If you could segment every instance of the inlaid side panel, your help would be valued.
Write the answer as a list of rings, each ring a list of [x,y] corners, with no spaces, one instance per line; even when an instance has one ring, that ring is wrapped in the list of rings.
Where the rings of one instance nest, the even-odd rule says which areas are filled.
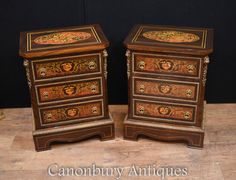
[[[198,108],[194,105],[183,105],[178,103],[178,104],[173,103],[159,102],[148,101],[140,100],[135,99],[133,102],[134,107],[133,114],[134,117],[142,118],[147,120],[151,120],[163,122],[176,123],[181,123],[192,124],[194,123],[196,118],[195,116],[196,108]]]
[[[164,55],[151,54],[141,53],[133,53],[133,59],[132,57],[133,62],[133,66],[134,72],[138,72],[148,74],[160,74],[168,76],[173,76],[173,75],[190,78],[200,78],[201,66],[201,58],[191,57],[174,56]]]
[[[75,77],[76,76],[97,74],[101,73],[101,55],[98,53],[94,54],[82,55],[75,56],[63,57],[46,59],[38,60],[33,60],[32,63],[33,74],[34,80],[35,82],[50,79],[58,79],[67,77],[71,76]]]
[[[98,100],[94,101],[89,101],[82,103],[66,104],[68,105],[54,106],[50,107],[42,108],[39,109],[39,113],[41,125],[42,126],[61,124],[63,124],[80,121],[93,119],[95,118],[104,117],[104,105],[102,100]]]
[[[198,98],[198,87],[199,87],[198,83],[188,82],[182,81],[178,81],[170,80],[172,81],[167,80],[147,78],[140,78],[134,77],[133,80],[133,86],[134,92],[132,93],[136,96],[149,97],[154,98],[173,99],[187,101],[197,102]]]
[[[52,83],[44,85],[36,85],[36,92],[38,104],[43,104],[56,102],[63,101],[67,101],[71,99],[74,99],[81,98],[79,99],[88,98],[91,96],[94,97],[102,96],[103,95],[102,82],[102,78],[89,78],[91,79],[87,79],[76,81],[68,81],[57,83]]]

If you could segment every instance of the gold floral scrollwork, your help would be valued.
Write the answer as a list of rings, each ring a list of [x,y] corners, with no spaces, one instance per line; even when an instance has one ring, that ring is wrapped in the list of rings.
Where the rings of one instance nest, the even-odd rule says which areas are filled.
[[[209,58],[207,55],[204,59],[204,63],[203,72],[203,79],[202,77],[203,86],[205,86],[206,82],[207,78],[206,80],[207,73],[208,65],[210,61],[209,62]]]
[[[104,64],[104,76],[106,80],[107,78],[107,72],[108,74],[107,69],[107,60],[108,54],[106,50],[103,50]]]
[[[23,65],[25,66],[27,79],[29,88],[31,88],[31,82],[30,78],[29,65],[29,61],[28,60],[24,60]]]
[[[127,50],[125,56],[126,54],[127,60],[127,76],[129,80],[130,74],[130,60],[131,54],[130,50]]]

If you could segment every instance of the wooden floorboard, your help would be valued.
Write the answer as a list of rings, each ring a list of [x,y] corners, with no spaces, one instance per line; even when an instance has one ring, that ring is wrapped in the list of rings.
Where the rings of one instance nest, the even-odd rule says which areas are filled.
[[[5,115],[4,119],[0,120],[0,179],[27,179],[31,180],[46,179],[116,179],[113,177],[103,177],[99,176],[95,177],[50,177],[47,173],[47,169],[49,165],[56,163],[61,166],[70,167],[83,167],[90,166],[94,163],[98,166],[109,167],[118,166],[128,169],[133,163],[137,166],[145,166],[150,165],[174,167],[188,167],[188,176],[184,177],[167,177],[166,179],[220,180],[222,179],[229,180],[236,180],[236,104],[207,104],[206,109],[206,117],[205,128],[206,132],[204,146],[202,150],[188,148],[185,144],[179,143],[171,143],[155,141],[147,138],[141,138],[136,142],[123,140],[123,133],[122,124],[127,111],[127,106],[123,105],[113,105],[109,107],[115,122],[116,128],[116,139],[102,142],[98,139],[91,139],[75,143],[56,144],[52,146],[52,150],[41,152],[35,152],[32,136],[32,113],[31,108],[25,108],[3,109]],[[120,179],[161,179],[158,177],[129,177],[124,174]]]

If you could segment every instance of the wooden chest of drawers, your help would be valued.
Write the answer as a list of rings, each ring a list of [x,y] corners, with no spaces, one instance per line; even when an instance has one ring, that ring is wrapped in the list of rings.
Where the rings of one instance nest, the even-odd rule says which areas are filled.
[[[127,71],[129,86],[129,111],[124,123],[124,139],[136,140],[141,135],[146,136],[160,140],[173,141],[182,141],[193,147],[203,147],[204,133],[203,121],[204,117],[204,90],[206,81],[207,67],[209,60],[208,56],[213,50],[213,29],[196,28],[176,27],[149,25],[136,25],[129,34],[124,43],[127,48],[126,54],[127,58]]]
[[[106,85],[107,73],[107,53],[106,49],[109,44],[99,25],[88,25],[90,26],[71,27],[60,29],[54,29],[26,32],[22,32],[20,38],[20,54],[24,59],[24,65],[26,68],[26,72],[31,94],[34,122],[34,129],[33,134],[36,150],[40,151],[49,149],[52,142],[70,142],[85,139],[94,136],[100,136],[101,140],[106,140],[114,138],[114,124],[110,116],[109,117]]]

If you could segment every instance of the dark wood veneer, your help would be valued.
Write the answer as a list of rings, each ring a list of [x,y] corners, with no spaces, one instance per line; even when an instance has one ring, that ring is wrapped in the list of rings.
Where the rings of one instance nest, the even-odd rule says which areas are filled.
[[[140,135],[144,135],[158,140],[173,141],[181,141],[185,142],[192,147],[203,147],[204,131],[203,127],[204,111],[204,96],[207,68],[209,61],[208,55],[213,52],[213,30],[204,28],[175,27],[171,26],[149,25],[135,25],[123,43],[127,49],[126,55],[127,59],[128,88],[129,102],[128,115],[124,123],[124,139],[137,140]],[[198,95],[195,100],[177,96],[178,91],[186,91],[186,87],[180,87],[176,90],[175,95],[168,95],[171,84],[165,82],[171,82],[175,82],[191,83],[198,84],[198,88],[196,88],[194,93]],[[155,110],[153,103],[161,104],[180,105],[178,106],[190,105],[196,107],[193,120],[186,124],[190,112],[186,111],[181,112],[178,116],[183,115],[182,120],[179,118],[174,118],[177,112],[172,111],[170,108],[164,106]],[[163,89],[165,96],[158,91],[151,88],[159,88],[154,84],[148,88],[150,92],[143,93],[146,91],[141,88],[141,93],[135,93],[136,83],[132,83],[134,78],[147,82],[156,82],[164,84]],[[139,107],[139,115],[135,115],[136,107],[134,99],[137,101],[145,101],[147,109],[143,106]],[[163,120],[158,114],[163,113]],[[159,92],[154,95],[152,92]],[[143,114],[142,119],[140,114]],[[149,58],[144,59],[143,57]]]
[[[20,33],[20,47],[19,54],[25,59],[24,63],[30,91],[34,120],[34,129],[33,134],[36,151],[48,150],[53,142],[71,142],[89,138],[93,136],[100,136],[101,140],[114,139],[114,123],[110,116],[108,111],[107,88],[107,53],[106,48],[110,45],[99,25],[88,25],[84,26],[62,28],[38,30]],[[90,38],[83,40],[80,32],[90,33]],[[41,63],[42,75],[38,76],[36,65]],[[62,32],[69,33],[69,37],[65,38],[55,33],[60,33]],[[42,36],[42,44],[38,44],[35,39]],[[77,32],[78,37],[73,37],[73,32]],[[91,58],[87,57],[93,57],[97,59],[91,63]],[[53,98],[49,96],[51,90],[53,93]],[[56,111],[42,111],[45,110],[53,109]],[[80,112],[85,117],[79,117]],[[101,102],[96,106],[95,101]],[[56,86],[63,86],[63,88],[56,88]],[[78,106],[81,104],[88,104],[85,106]],[[45,123],[43,118],[47,118],[47,122]],[[49,92],[47,89],[43,87],[50,87]],[[74,43],[68,42],[71,40],[75,41]],[[73,61],[74,57],[79,59]],[[68,62],[70,64],[61,64]]]

